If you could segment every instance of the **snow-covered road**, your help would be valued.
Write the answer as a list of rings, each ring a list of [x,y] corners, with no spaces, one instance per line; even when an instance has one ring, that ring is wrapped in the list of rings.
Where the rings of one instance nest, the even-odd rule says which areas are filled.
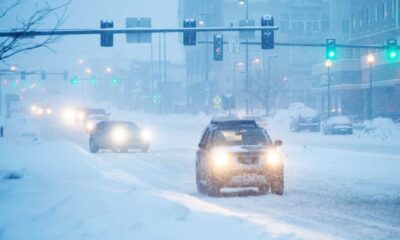
[[[82,164],[96,166],[92,168],[107,179],[127,184],[144,186],[157,196],[176,203],[179,209],[170,211],[180,216],[186,210],[208,214],[216,216],[206,225],[208,229],[198,236],[205,236],[219,232],[213,239],[230,236],[222,233],[231,231],[236,239],[243,239],[244,235],[236,235],[237,226],[245,225],[246,232],[255,232],[254,236],[246,235],[246,239],[275,237],[282,239],[400,239],[400,143],[386,142],[354,136],[327,136],[313,133],[295,134],[289,133],[278,126],[271,126],[270,132],[273,138],[283,140],[285,145],[282,150],[286,154],[285,191],[284,196],[266,195],[260,196],[246,192],[230,193],[221,198],[212,198],[197,193],[195,185],[194,157],[200,134],[208,121],[207,117],[148,116],[139,114],[121,113],[114,118],[133,120],[141,126],[151,127],[155,134],[155,141],[148,154],[138,153],[117,154],[106,152],[94,155],[87,154],[87,135],[81,132],[61,127],[53,122],[39,123],[42,135],[54,148],[48,151],[63,153],[61,141],[67,141],[67,148],[77,148],[74,158],[82,158]],[[190,232],[197,222],[190,222],[179,229],[164,236],[169,239],[183,239],[188,237],[177,232]],[[13,218],[3,215],[0,219],[0,236],[16,236],[7,231],[7,222],[12,222]],[[99,187],[114,189],[116,183],[96,182],[89,183]],[[0,210],[7,207],[3,205],[10,202],[1,199],[11,189],[7,187],[1,191],[0,200]],[[68,173],[73,174],[75,180],[86,173],[76,166]],[[165,219],[158,219],[154,211],[147,213],[155,218],[152,231],[156,231],[156,225]],[[224,218],[217,218],[227,216],[239,219],[240,224],[232,223]],[[113,205],[123,204],[125,209],[129,209],[125,200],[121,199]],[[98,197],[109,198],[103,191],[101,195],[94,193],[93,201]],[[57,164],[48,167],[48,171],[57,171]],[[118,217],[113,216],[108,220],[99,221],[105,223],[111,222]],[[157,234],[147,236],[143,233],[142,237],[157,238]],[[140,204],[145,205],[146,199],[142,199]],[[247,229],[247,223],[251,228]]]

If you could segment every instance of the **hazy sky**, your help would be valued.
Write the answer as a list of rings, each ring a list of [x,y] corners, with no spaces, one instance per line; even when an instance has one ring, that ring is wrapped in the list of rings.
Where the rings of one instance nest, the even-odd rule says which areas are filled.
[[[149,44],[127,44],[125,41],[125,35],[114,36],[114,48],[101,48],[99,36],[94,35],[92,36],[68,36],[64,37],[57,43],[51,46],[55,52],[44,49],[37,50],[17,56],[7,61],[12,64],[19,64],[22,68],[31,69],[43,69],[54,70],[75,69],[79,58],[88,59],[100,58],[135,59],[142,59],[146,60],[150,58],[150,49]],[[178,0],[72,0],[67,12],[68,17],[62,28],[99,28],[101,19],[110,19],[114,21],[114,28],[125,28],[125,17],[151,17],[152,21],[153,27],[177,27],[177,22]],[[20,17],[27,16],[34,10],[35,4],[39,4],[42,2],[32,0],[31,1],[15,10],[14,13],[0,23],[0,29],[4,29],[8,30],[14,27],[16,23],[15,18],[17,14]],[[177,42],[178,34],[171,34],[167,36],[167,49],[168,59],[177,62],[182,62],[183,54],[183,47]],[[158,35],[153,35],[155,59],[157,58],[158,48]],[[52,26],[50,20],[40,27],[47,28]],[[50,3],[55,5],[61,0],[51,0]]]

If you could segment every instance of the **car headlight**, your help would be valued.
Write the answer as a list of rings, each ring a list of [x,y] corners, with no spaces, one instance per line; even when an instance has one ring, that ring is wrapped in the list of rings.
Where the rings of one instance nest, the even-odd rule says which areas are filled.
[[[85,119],[85,113],[83,112],[78,112],[77,115],[77,119],[82,121],[83,120]]]
[[[266,153],[266,162],[271,165],[276,165],[281,163],[282,161],[282,159],[279,153],[278,153],[274,150],[275,151],[270,151]]]
[[[226,166],[229,162],[229,155],[221,152],[222,153],[214,153],[212,158],[214,166],[219,167],[219,168],[222,167]]]
[[[42,108],[38,108],[36,112],[38,116],[39,115],[40,116],[44,114],[44,110]]]
[[[47,108],[46,110],[46,114],[49,115],[53,114],[52,113],[52,109],[51,108]]]
[[[141,138],[142,140],[147,142],[151,140],[152,138],[152,132],[149,130],[142,130],[140,136],[141,134]]]
[[[36,105],[32,105],[31,107],[30,105],[30,110],[33,114],[34,113],[37,111],[37,106]]]
[[[68,124],[73,124],[75,122],[76,118],[76,111],[74,109],[70,108],[66,109],[65,108],[62,112],[62,119]]]
[[[87,131],[89,131],[89,132],[93,130],[95,127],[95,126],[94,122],[90,121],[88,121],[85,126]]]
[[[115,127],[111,132],[111,139],[113,143],[117,144],[121,144],[127,141],[128,137],[128,134],[126,130],[122,127]]]

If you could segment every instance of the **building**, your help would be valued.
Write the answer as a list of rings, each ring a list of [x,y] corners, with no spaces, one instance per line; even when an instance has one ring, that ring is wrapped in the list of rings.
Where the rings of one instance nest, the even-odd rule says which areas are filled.
[[[313,76],[312,71],[312,65],[322,62],[325,55],[323,48],[309,48],[276,46],[274,50],[261,50],[260,45],[249,45],[248,71],[246,71],[246,46],[241,43],[238,52],[236,45],[240,42],[245,42],[246,38],[240,37],[238,33],[224,33],[224,41],[231,43],[225,47],[223,62],[214,62],[212,56],[212,49],[210,45],[198,45],[194,47],[186,47],[187,75],[188,88],[193,90],[188,92],[188,101],[196,111],[209,107],[209,100],[215,95],[226,93],[231,93],[235,96],[238,107],[244,108],[246,96],[246,73],[248,74],[250,99],[253,108],[262,107],[262,96],[267,90],[275,94],[270,94],[269,103],[277,107],[285,107],[291,102],[303,102],[314,105],[314,99],[311,94]],[[254,21],[255,25],[260,25],[261,17],[267,14],[274,14],[275,24],[281,28],[276,34],[276,43],[320,43],[331,37],[338,35],[342,38],[348,40],[350,32],[349,27],[350,18],[343,4],[344,0],[248,0],[248,19]],[[238,26],[240,20],[246,20],[246,6],[237,0],[180,0],[179,21],[182,22],[186,17],[201,20],[202,26]],[[251,42],[260,42],[260,33],[257,33],[247,39]],[[198,34],[198,39],[210,41],[212,37],[202,34]],[[216,91],[210,93],[206,91],[210,86]]]
[[[377,50],[365,48],[361,49],[355,48],[346,52],[345,56],[338,56],[330,70],[331,90],[331,107],[330,111],[348,115],[357,115],[363,118],[368,118],[372,116],[393,116],[400,115],[400,64],[398,59],[392,60],[387,59],[386,49]],[[350,22],[349,23],[350,34],[348,40],[343,42],[355,45],[386,45],[387,40],[392,39],[400,40],[399,0],[352,0],[347,2],[349,9]],[[327,99],[327,70],[322,63],[313,66],[313,93],[317,108],[322,112],[328,112]],[[367,54],[371,54],[375,57],[373,63],[368,63],[367,58]],[[370,93],[370,80],[372,80],[372,100],[369,99]],[[344,49],[338,49],[338,52],[344,52]],[[370,109],[370,100],[372,103],[372,109]]]

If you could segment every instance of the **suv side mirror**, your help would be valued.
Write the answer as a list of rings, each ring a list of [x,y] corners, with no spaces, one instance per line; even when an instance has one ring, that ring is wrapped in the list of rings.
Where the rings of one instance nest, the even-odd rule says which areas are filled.
[[[274,146],[276,147],[284,145],[283,144],[282,140],[277,140],[274,142]]]

